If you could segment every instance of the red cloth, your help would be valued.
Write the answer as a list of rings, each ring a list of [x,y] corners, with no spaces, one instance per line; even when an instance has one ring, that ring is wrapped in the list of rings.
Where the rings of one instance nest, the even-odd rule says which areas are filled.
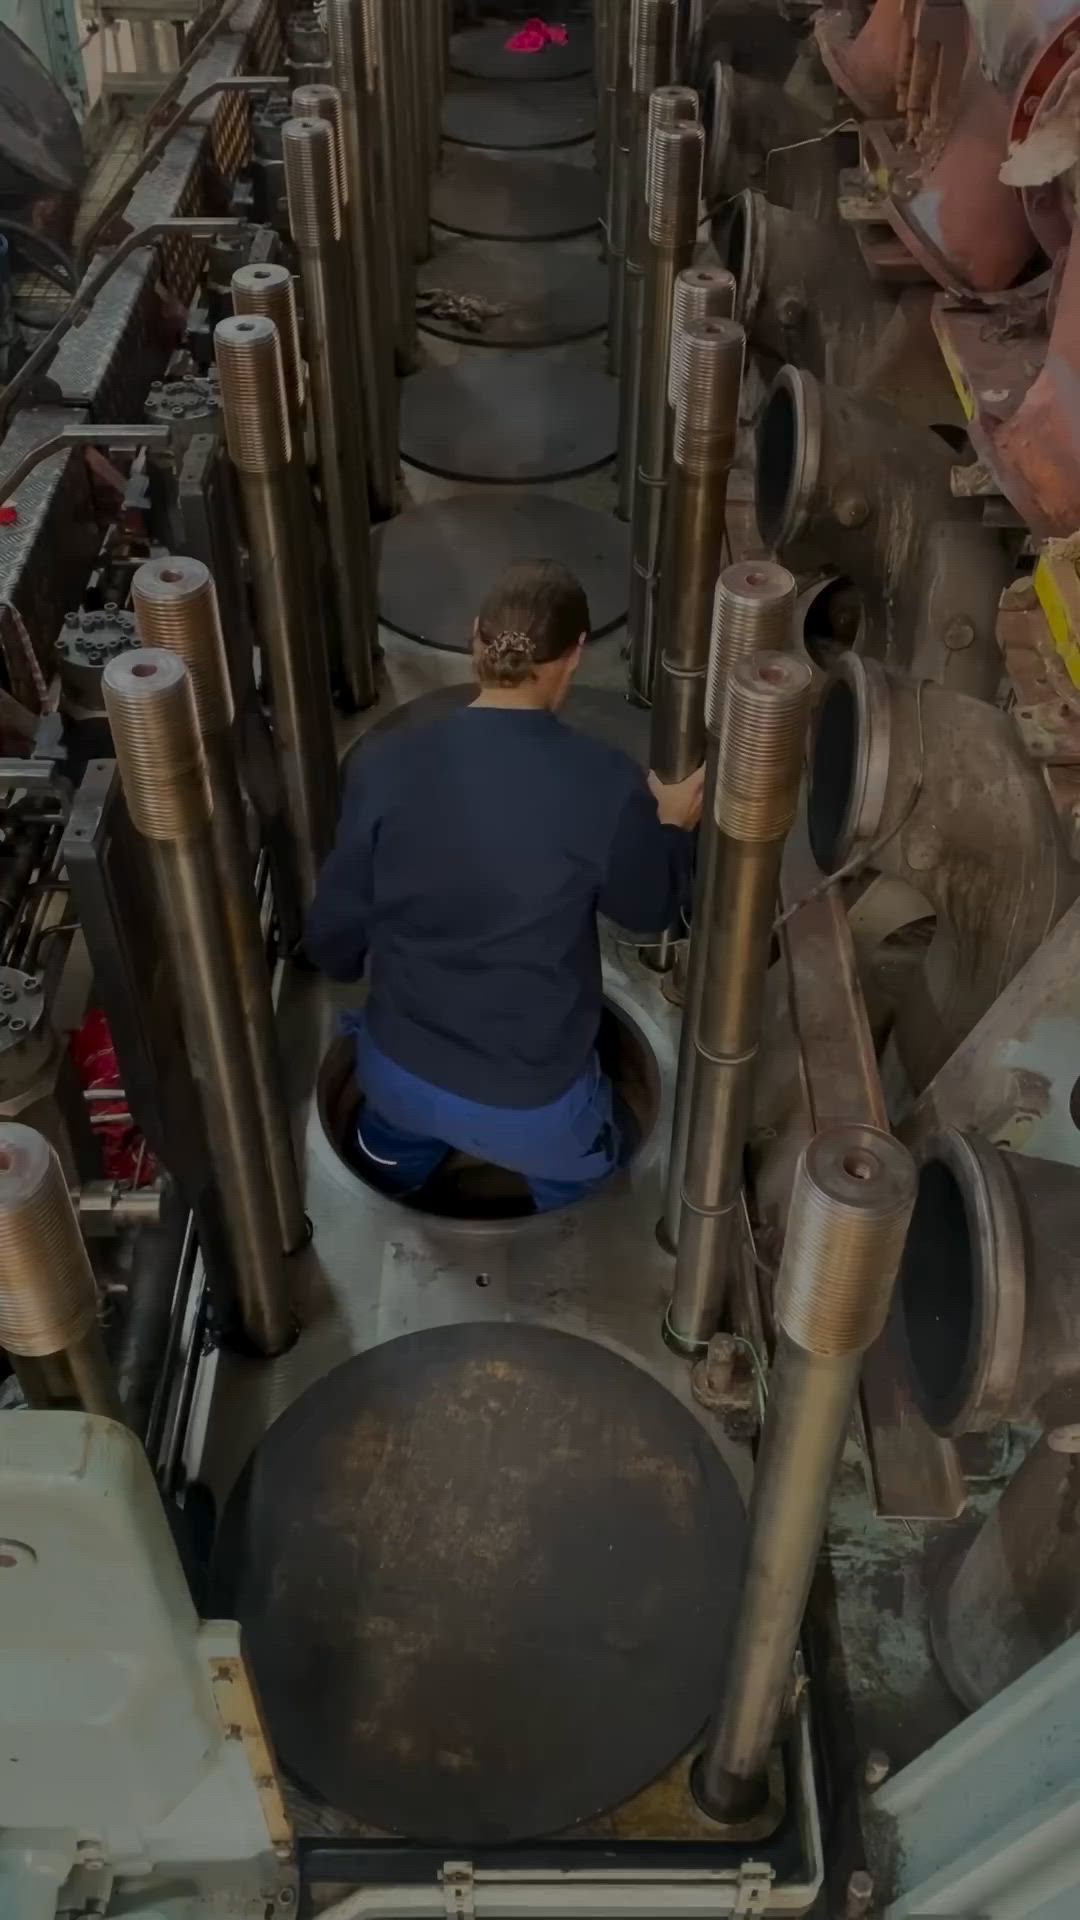
[[[532,54],[539,52],[548,44],[563,46],[568,43],[567,28],[562,25],[550,25],[536,17],[532,17],[505,42],[506,50],[517,53]]]
[[[108,1101],[94,1102],[92,1110],[98,1122],[95,1131],[101,1150],[105,1177],[128,1184],[133,1182],[144,1144],[143,1137],[134,1126],[116,1117],[126,1113],[125,1099],[121,1092],[119,1067],[105,1015],[99,1009],[92,1009],[77,1032],[70,1036],[69,1049],[83,1089],[118,1090],[116,1105]],[[139,1186],[147,1185],[156,1177],[156,1163],[152,1154],[144,1152],[139,1173]]]

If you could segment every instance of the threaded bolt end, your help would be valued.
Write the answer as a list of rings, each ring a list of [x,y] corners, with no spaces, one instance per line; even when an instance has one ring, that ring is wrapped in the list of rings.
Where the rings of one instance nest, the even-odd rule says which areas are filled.
[[[0,1121],[0,1347],[19,1357],[44,1357],[64,1350],[90,1332],[98,1317],[96,1284],[60,1163],[50,1143],[34,1129],[15,1122]]]
[[[291,236],[300,252],[317,254],[336,247],[341,237],[341,205],[337,177],[337,151],[335,130],[328,121],[317,118],[293,119],[285,121],[282,131],[282,148]]]
[[[143,564],[134,575],[132,590],[137,629],[144,648],[164,648],[182,659],[192,679],[199,728],[203,737],[227,732],[233,720],[234,708],[216,592],[211,573],[202,562],[186,557],[166,557]]]
[[[259,314],[272,321],[278,330],[287,395],[298,413],[302,410],[305,398],[304,377],[295,279],[287,267],[280,263],[257,263],[234,270],[231,283],[234,310],[237,315]]]
[[[686,333],[696,322],[710,318],[733,318],[736,295],[736,283],[733,275],[724,268],[706,266],[683,269],[676,277],[673,305],[668,387],[668,404],[674,411],[685,387]]]
[[[812,1139],[798,1162],[776,1295],[776,1319],[790,1339],[805,1351],[824,1357],[839,1357],[866,1350],[883,1330],[916,1196],[917,1173],[910,1153],[893,1135],[869,1126],[852,1124],[827,1128]]]
[[[726,470],[734,460],[745,349],[745,331],[736,321],[708,318],[688,325],[684,334],[683,384],[677,408],[673,440],[675,460],[689,473],[705,475]]]
[[[357,97],[366,92],[373,76],[373,66],[368,21],[369,8],[357,9],[355,0],[327,0],[325,11],[330,64],[334,85],[344,97]],[[298,105],[298,95],[307,89],[294,90],[292,104],[294,115],[306,115],[314,111],[309,105]]]
[[[705,713],[708,730],[719,734],[729,675],[740,660],[753,652],[772,650],[782,652],[788,647],[797,590],[794,577],[786,568],[774,562],[753,560],[731,564],[720,573],[714,595]]]
[[[278,472],[289,464],[292,448],[281,344],[276,324],[265,316],[253,314],[226,318],[215,326],[214,345],[219,375],[227,446],[231,460],[240,472],[266,475]]]
[[[729,676],[720,732],[715,809],[717,827],[732,838],[749,843],[764,843],[783,837],[791,825],[797,806],[809,712],[812,677],[809,667],[793,655],[764,650],[743,656]]]
[[[704,130],[698,123],[683,123],[672,127],[658,126],[651,135],[648,180],[648,237],[655,246],[691,247],[697,234],[704,152]]]
[[[340,204],[343,210],[348,204],[349,195],[345,152],[343,98],[339,87],[327,84],[307,83],[293,90],[291,101],[293,115],[299,119],[307,118],[324,120],[332,127],[334,135],[336,178]]]
[[[195,835],[210,823],[212,808],[207,767],[198,725],[193,680],[182,658],[162,648],[143,649],[117,657],[109,662],[103,676],[103,693],[129,812],[136,829],[149,840],[170,841]]]
[[[643,99],[669,82],[675,55],[676,37],[676,0],[638,0],[631,66],[633,93]]]

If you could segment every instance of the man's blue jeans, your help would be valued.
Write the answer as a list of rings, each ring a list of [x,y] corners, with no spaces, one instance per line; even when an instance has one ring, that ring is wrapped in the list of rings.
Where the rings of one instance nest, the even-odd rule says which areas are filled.
[[[579,1080],[556,1101],[536,1109],[503,1108],[470,1101],[432,1085],[393,1062],[374,1045],[361,1022],[349,1021],[355,1037],[357,1080],[365,1096],[357,1124],[357,1144],[379,1185],[403,1196],[418,1190],[451,1149],[524,1176],[537,1211],[547,1211],[574,1203],[604,1183],[620,1163],[621,1132],[614,1115],[612,1086],[595,1057]]]

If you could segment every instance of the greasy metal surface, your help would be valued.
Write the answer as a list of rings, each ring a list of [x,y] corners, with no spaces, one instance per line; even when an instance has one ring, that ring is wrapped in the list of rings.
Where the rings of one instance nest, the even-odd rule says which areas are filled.
[[[599,262],[579,252],[507,242],[444,238],[418,273],[419,325],[426,332],[474,345],[534,347],[582,339],[602,331],[607,318],[607,276]],[[492,309],[475,328],[456,317],[439,317],[423,308],[423,298],[439,290],[483,302]]]
[[[498,154],[451,147],[432,183],[431,216],[435,225],[476,238],[532,241],[565,238],[587,232],[600,223],[603,193],[596,175],[581,166],[511,154]]]
[[[65,193],[79,186],[84,170],[82,140],[74,113],[55,81],[9,25],[0,22],[0,178],[7,193],[15,183],[8,177],[12,171],[28,190],[45,188],[54,193]]]
[[[802,907],[786,924],[782,934],[811,1132],[836,1122],[857,1120],[886,1128],[888,1120],[863,999],[855,968],[850,930],[839,894],[833,889]],[[898,1329],[892,1324],[863,1357],[862,1399],[868,1460],[878,1512],[885,1515],[952,1518],[964,1508],[964,1484],[953,1446],[934,1435],[915,1407],[906,1373]],[[788,909],[821,882],[809,845],[803,818],[788,839],[780,891]]]
[[[450,66],[452,71],[475,79],[503,82],[530,82],[572,79],[590,73],[593,57],[591,34],[587,26],[580,21],[566,25],[566,43],[549,42],[533,53],[515,51],[506,44],[515,30],[504,22],[494,22],[462,30],[452,37],[450,44]]]
[[[467,652],[476,611],[493,579],[513,561],[543,556],[558,559],[580,578],[588,596],[594,637],[616,625],[625,613],[628,566],[627,532],[609,515],[548,494],[484,493],[458,497],[417,508],[387,524],[378,536],[380,618],[396,630],[435,647]]]
[[[470,356],[453,366],[423,370],[404,383],[401,401],[400,450],[404,461],[433,472],[465,480],[520,484],[565,478],[600,466],[614,456],[617,433],[618,384],[600,372],[538,354]]]
[[[589,1341],[535,1327],[481,1323],[419,1332],[351,1359],[295,1404],[267,1435],[222,1519],[223,1566],[215,1605],[239,1616],[279,1756],[293,1776],[363,1822],[425,1840],[500,1842],[564,1829],[629,1796],[665,1769],[696,1735],[720,1680],[739,1575],[743,1510],[731,1475],[691,1415],[644,1371]]]
[[[478,148],[523,149],[544,149],[576,144],[592,137],[596,127],[595,101],[589,88],[581,81],[553,82],[539,89],[525,84],[506,85],[495,89],[480,83],[465,84],[450,90],[444,100],[441,129],[445,140]]]

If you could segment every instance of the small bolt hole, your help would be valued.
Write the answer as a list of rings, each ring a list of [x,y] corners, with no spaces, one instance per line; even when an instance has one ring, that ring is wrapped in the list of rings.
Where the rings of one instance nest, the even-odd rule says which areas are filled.
[[[475,1283],[478,1287],[485,1288],[491,1284],[491,1275],[487,1272],[480,1272],[475,1277]]]
[[[876,1156],[868,1152],[852,1151],[844,1156],[842,1162],[843,1171],[850,1177],[863,1182],[873,1180],[880,1170],[879,1163]]]

